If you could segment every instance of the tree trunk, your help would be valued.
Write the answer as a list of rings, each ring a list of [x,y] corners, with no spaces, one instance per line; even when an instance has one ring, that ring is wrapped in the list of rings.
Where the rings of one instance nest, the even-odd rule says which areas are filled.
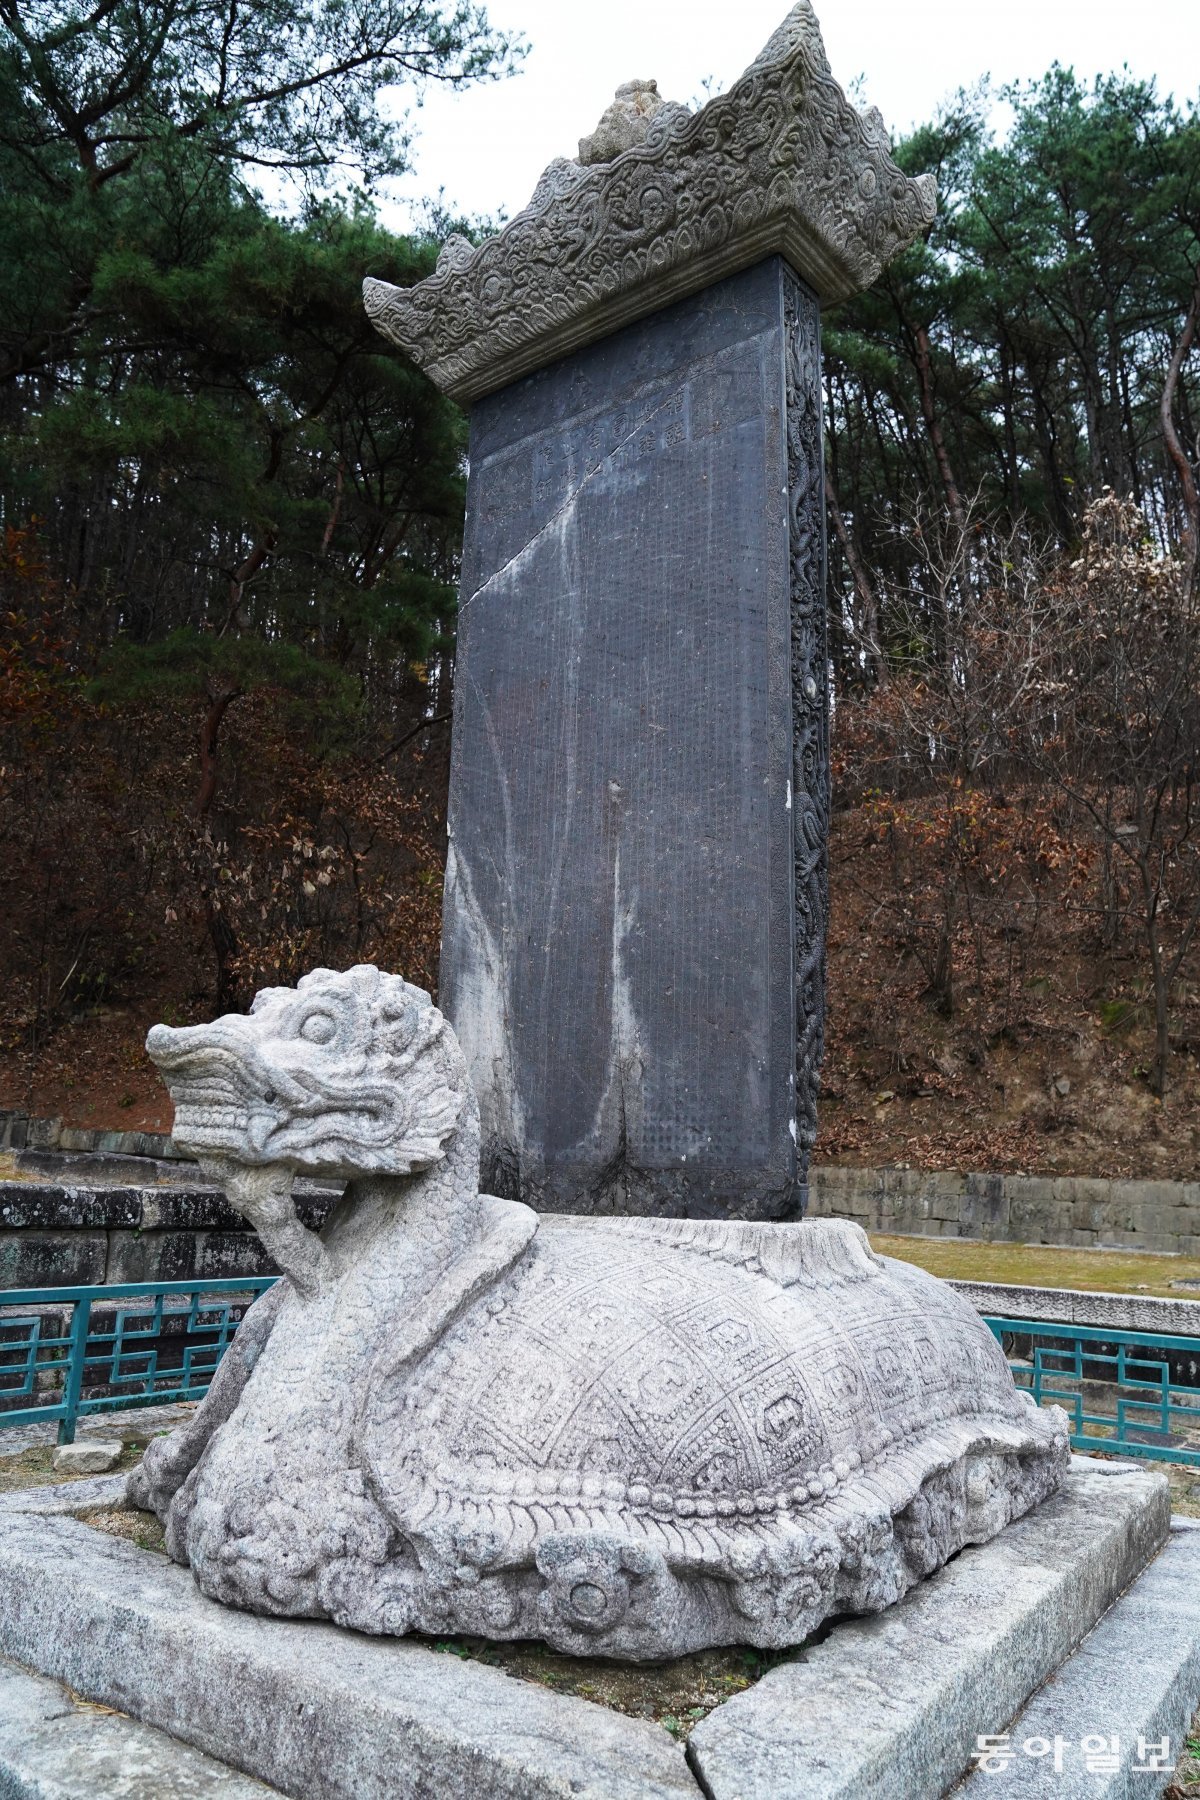
[[[1166,1093],[1168,1074],[1169,1042],[1169,982],[1162,967],[1161,958],[1156,952],[1153,956],[1155,1008],[1155,1051],[1151,1082],[1152,1091],[1161,1099]]]
[[[1014,520],[1020,516],[1021,508],[1020,468],[1015,421],[1015,362],[1007,338],[1001,328],[1000,341],[1000,355],[1005,463],[1005,475],[1010,515]]]
[[[930,992],[934,1007],[938,1014],[948,1019],[954,1015],[954,1004],[953,940],[955,922],[953,901],[948,892],[945,904],[930,986]]]
[[[1057,436],[1052,405],[1045,391],[1041,375],[1030,366],[1029,371],[1033,402],[1035,430],[1051,492],[1054,513],[1060,544],[1064,547],[1074,542],[1078,536],[1076,519],[1069,499],[1062,469],[1059,462]]]
[[[1200,552],[1200,499],[1191,460],[1181,440],[1174,421],[1174,403],[1180,375],[1193,343],[1200,314],[1200,269],[1198,269],[1191,301],[1182,332],[1177,342],[1169,365],[1161,399],[1160,416],[1164,442],[1178,474],[1186,523],[1181,539],[1181,551],[1189,587],[1195,583]]]
[[[868,660],[877,688],[886,684],[886,664],[881,644],[878,604],[869,576],[850,535],[836,498],[832,480],[826,480],[826,499],[831,522],[849,568],[858,600],[858,625],[855,635]]]
[[[1112,792],[1110,788],[1105,795],[1104,830],[1102,840],[1099,884],[1101,907],[1101,943],[1104,950],[1110,953],[1116,948],[1120,937],[1121,916],[1119,879],[1116,867]]]
[[[1166,1091],[1169,1049],[1169,1006],[1171,979],[1164,965],[1158,927],[1160,895],[1144,853],[1139,866],[1142,887],[1145,931],[1153,984],[1155,1011],[1155,1051],[1150,1080],[1151,1090],[1161,1099]]]
[[[236,935],[215,895],[213,880],[201,885],[201,899],[207,932],[213,949],[216,968],[216,997],[218,1009],[224,1011],[233,1004],[236,983],[233,973],[233,964],[239,948]],[[231,689],[215,696],[210,694],[201,732],[200,745],[201,780],[197,800],[197,815],[201,834],[205,833],[217,792],[219,735],[228,707],[241,695],[237,689]]]
[[[197,815],[202,825],[206,823],[216,797],[218,774],[218,754],[219,736],[224,717],[231,703],[241,696],[239,690],[231,689],[221,694],[208,696],[208,705],[201,731],[200,746],[201,781],[197,799]]]
[[[216,1003],[219,1011],[231,1010],[237,999],[237,982],[232,968],[239,948],[236,935],[226,916],[216,902],[211,888],[205,887],[202,896],[206,926],[213,949],[216,967]]]
[[[960,490],[954,474],[936,410],[929,339],[927,330],[923,326],[914,330],[914,339],[922,412],[937,464],[950,514],[958,530],[965,536],[966,530],[966,517]]]

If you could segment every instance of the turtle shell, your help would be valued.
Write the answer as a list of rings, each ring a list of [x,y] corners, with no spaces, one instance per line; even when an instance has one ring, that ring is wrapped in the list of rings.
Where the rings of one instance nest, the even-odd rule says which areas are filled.
[[[910,1500],[928,1474],[980,1442],[1019,1453],[1049,1447],[1050,1423],[1016,1389],[1001,1350],[975,1311],[948,1286],[912,1267],[876,1257],[859,1227],[832,1220],[794,1226],[591,1218],[543,1221],[526,1255],[419,1359],[377,1380],[367,1412],[365,1445],[375,1484],[397,1526],[418,1533],[428,1521],[474,1528],[486,1519],[501,1562],[527,1561],[539,1536],[556,1531],[602,1530],[645,1537],[673,1560],[722,1561],[730,1529],[826,1511],[885,1459],[897,1488],[891,1511]]]

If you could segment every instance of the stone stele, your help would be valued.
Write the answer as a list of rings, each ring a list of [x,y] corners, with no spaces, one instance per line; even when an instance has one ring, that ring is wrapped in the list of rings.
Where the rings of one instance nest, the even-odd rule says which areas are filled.
[[[559,1650],[644,1661],[729,1643],[795,1645],[831,1614],[882,1611],[966,1544],[986,1541],[1061,1485],[1069,1464],[1067,1419],[1018,1393],[999,1347],[972,1307],[924,1271],[877,1256],[854,1224],[547,1217],[478,1192],[479,1113],[456,1038],[425,992],[367,965],[259,993],[249,1016],[151,1033],[147,1045],[176,1102],[175,1135],[254,1224],[288,1275],[252,1307],[195,1418],[148,1449],[129,1496],[164,1520],[169,1550],[211,1598],[260,1613],[320,1618],[375,1634],[463,1632],[493,1638],[541,1638]],[[297,1173],[349,1179],[345,1195],[318,1238],[298,1222],[289,1194]]]
[[[933,180],[912,181],[893,162],[881,119],[857,113],[830,74],[812,6],[797,5],[732,90],[693,113],[643,78],[624,83],[574,160],[551,164],[525,211],[482,246],[451,238],[432,277],[406,290],[368,279],[364,299],[372,320],[444,389],[471,406],[467,515],[462,556],[439,996],[462,1046],[481,1107],[484,1187],[547,1212],[789,1220],[804,1214],[823,1046],[830,788],[820,307],[867,285],[935,216]]]

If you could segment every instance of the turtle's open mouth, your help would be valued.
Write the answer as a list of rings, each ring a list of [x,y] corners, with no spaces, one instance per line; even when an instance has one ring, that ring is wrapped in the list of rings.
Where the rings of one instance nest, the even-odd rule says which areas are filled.
[[[250,1168],[278,1164],[304,1173],[348,1178],[349,1172],[407,1174],[441,1160],[461,1110],[461,1096],[438,1049],[442,1020],[429,1006],[379,1007],[377,1018],[361,994],[363,971],[343,977],[319,970],[296,990],[267,990],[248,1016],[226,1016],[209,1024],[179,1028],[156,1026],[147,1038],[147,1050],[163,1076],[176,1106],[174,1137],[184,1150],[199,1156],[225,1156]],[[370,969],[371,995],[383,978]]]
[[[344,1151],[326,1143],[332,1121],[340,1134],[351,1128],[356,1144],[363,1149],[387,1143],[395,1133],[398,1108],[396,1090],[368,1081],[325,1083],[311,1070],[287,1071],[268,1061],[242,1021],[219,1022],[190,1028],[155,1027],[148,1036],[147,1049],[166,1080],[175,1105],[174,1137],[180,1147],[197,1155],[221,1152],[251,1166],[283,1161],[334,1167],[345,1161]]]
[[[269,1161],[268,1140],[303,1094],[291,1078],[265,1064],[248,1034],[230,1031],[220,1024],[178,1030],[158,1025],[149,1035],[146,1047],[168,1084],[175,1106],[174,1138],[182,1148],[198,1154],[220,1150],[244,1161]]]

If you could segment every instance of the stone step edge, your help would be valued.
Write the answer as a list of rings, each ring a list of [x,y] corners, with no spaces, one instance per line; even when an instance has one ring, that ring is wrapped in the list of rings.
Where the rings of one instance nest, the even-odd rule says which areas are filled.
[[[1131,1794],[1148,1800],[1168,1787],[1200,1697],[1200,1521],[1175,1517],[1166,1547],[1100,1620],[1068,1661],[1033,1695],[1016,1718],[993,1734],[1002,1741],[998,1759],[990,1770],[976,1770],[951,1791],[968,1800],[1025,1800],[1051,1789],[1056,1800],[1127,1800]],[[1148,1747],[1160,1745],[1169,1741],[1169,1766],[1161,1771],[1146,1768],[1153,1756],[1139,1753],[1139,1739]],[[1091,1745],[1091,1769],[1083,1749],[1084,1739],[1106,1739],[1105,1746]],[[1048,1746],[1044,1754],[1032,1757],[1023,1747],[1029,1741]]]
[[[1067,1487],[985,1546],[966,1550],[895,1606],[876,1616],[844,1621],[797,1660],[779,1665],[699,1723],[689,1738],[689,1759],[711,1800],[915,1800],[934,1800],[968,1769],[979,1734],[999,1729],[1073,1653],[1094,1624],[1152,1561],[1169,1536],[1170,1490],[1164,1477],[1134,1465],[1074,1457]]]
[[[372,1638],[316,1622],[265,1618],[219,1606],[201,1596],[189,1571],[90,1527],[71,1513],[77,1505],[100,1505],[112,1489],[102,1480],[86,1496],[61,1487],[0,1504],[0,1654],[83,1695],[165,1731],[300,1800],[392,1800],[396,1794],[485,1794],[504,1800],[699,1800],[699,1791],[680,1746],[663,1728],[401,1639]]]
[[[188,1800],[269,1800],[279,1791],[243,1774],[167,1734],[118,1712],[80,1701],[63,1686],[0,1657],[0,1794],[7,1800],[98,1800],[134,1789],[143,1794],[186,1795]]]
[[[1200,1338],[1200,1299],[1177,1298],[1063,1288],[1059,1289],[951,1279],[948,1283],[987,1316],[1147,1333],[1156,1335]]]

